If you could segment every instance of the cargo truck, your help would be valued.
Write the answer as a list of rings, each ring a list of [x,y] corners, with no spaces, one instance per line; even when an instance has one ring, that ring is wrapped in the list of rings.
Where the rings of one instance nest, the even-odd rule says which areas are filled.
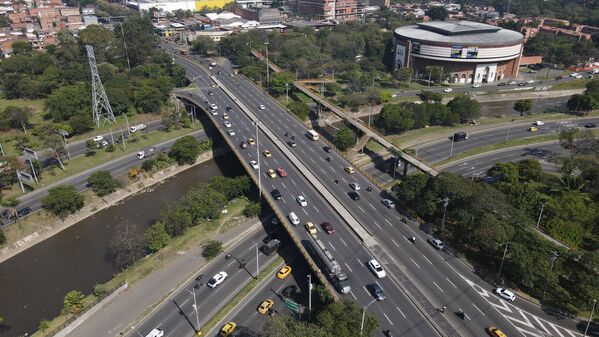
[[[147,128],[146,124],[142,124],[144,123],[133,126],[130,127],[130,132],[133,133],[137,131],[143,130]]]
[[[341,266],[339,264],[326,247],[323,242],[320,241],[316,235],[313,235],[307,242],[307,248],[309,252],[311,252],[323,269],[324,273],[329,279],[335,288],[341,293],[346,294],[350,292],[351,288],[348,276],[341,270]]]

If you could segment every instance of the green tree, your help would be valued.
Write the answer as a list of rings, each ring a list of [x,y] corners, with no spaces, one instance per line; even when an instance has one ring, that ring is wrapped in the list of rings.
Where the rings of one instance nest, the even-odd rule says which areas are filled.
[[[525,159],[516,163],[517,169],[518,167],[518,172],[521,178],[528,181],[540,181],[543,173],[542,167],[539,161],[534,159]]]
[[[291,101],[287,106],[289,110],[297,116],[300,120],[305,121],[308,119],[308,114],[309,116],[310,109],[306,103],[299,101],[301,102]]]
[[[480,117],[480,105],[477,100],[472,99],[465,95],[461,95],[456,97],[447,103],[447,106],[452,114],[455,114],[459,116],[461,121],[466,121],[475,119]]]
[[[248,218],[250,218],[259,215],[261,210],[260,203],[256,202],[251,202],[246,205],[246,206],[243,211],[243,215]]]
[[[114,178],[112,176],[110,172],[102,170],[93,173],[88,179],[88,183],[96,195],[100,196],[104,196],[113,192],[120,186],[119,182]]]
[[[115,26],[115,35],[122,43],[123,39],[127,46],[127,52],[128,58],[132,67],[135,67],[146,62],[155,52],[157,50],[158,38],[154,33],[155,29],[152,23],[149,15],[129,15],[126,19],[122,26],[120,25]]]
[[[336,133],[335,138],[335,145],[342,151],[346,151],[356,144],[357,140],[355,133],[347,126],[341,129]]]
[[[145,113],[149,113],[158,112],[163,100],[163,96],[162,92],[158,89],[154,87],[148,86],[143,86],[136,91],[134,97],[134,104],[137,110]]]
[[[64,298],[63,305],[63,312],[70,314],[76,314],[80,312],[84,307],[84,295],[79,291],[74,290],[67,293]]]
[[[157,252],[163,248],[167,245],[170,239],[169,235],[166,231],[164,224],[162,222],[158,221],[151,226],[145,231],[144,236],[144,242],[147,249],[152,253]]]
[[[574,94],[567,102],[567,106],[569,111],[574,112],[584,112],[588,114],[589,111],[599,108],[599,104],[591,95],[583,94],[585,95],[578,94]]]
[[[448,16],[448,12],[446,8],[445,7],[441,5],[436,5],[438,6],[432,6],[426,11],[426,15],[429,16],[430,19],[434,21],[437,20],[445,20]]]
[[[13,55],[24,55],[29,56],[31,55],[33,51],[33,47],[32,46],[29,42],[25,41],[16,41],[12,43],[12,51]]]
[[[195,39],[192,43],[191,50],[192,52],[197,54],[204,55],[212,54],[218,45],[209,37],[201,36],[199,36],[195,38]]]
[[[518,179],[518,167],[514,164],[510,162],[501,162],[497,163],[488,170],[487,173],[490,176],[498,178],[500,181],[509,185],[512,185],[516,183]]]
[[[270,92],[276,95],[280,95],[286,93],[287,88],[292,89],[293,79],[294,81],[293,75],[287,72],[282,72],[278,73],[274,73],[271,77],[270,82]]]
[[[84,197],[76,192],[74,186],[68,185],[64,185],[55,187],[48,190],[48,195],[42,199],[42,206],[52,213],[62,218],[66,217],[68,215],[76,212],[84,206]]]
[[[353,301],[347,299],[343,299],[332,303],[319,312],[316,318],[316,325],[327,331],[329,336],[350,336],[355,335],[361,321],[362,312],[362,308]],[[363,336],[374,336],[378,331],[380,325],[378,320],[373,314],[367,313],[364,322]]]
[[[225,198],[229,201],[248,193],[251,187],[251,182],[248,176],[242,176],[233,178],[222,176],[216,176],[210,179],[204,186],[224,194]]]
[[[429,91],[423,91],[419,93],[418,94],[419,98],[424,102],[435,102],[439,103],[441,102],[443,97],[441,93],[437,93]]]
[[[166,232],[172,237],[181,236],[188,228],[192,226],[192,218],[190,213],[185,207],[181,206],[175,206],[169,205],[166,209],[161,212],[161,221],[164,225]]]
[[[197,224],[204,220],[215,219],[219,217],[227,201],[225,195],[221,192],[205,186],[201,186],[201,188],[193,188],[182,198],[182,205],[190,215],[192,220],[192,224]]]
[[[179,165],[188,164],[194,164],[200,152],[199,143],[196,139],[191,136],[185,136],[178,139],[173,145],[169,153],[169,157],[175,159]]]
[[[528,99],[523,99],[525,100],[519,100],[514,103],[513,109],[518,112],[519,112],[521,116],[522,116],[527,113],[532,109],[533,105],[532,106],[532,101]]]
[[[400,68],[394,71],[393,74],[394,79],[400,82],[406,82],[410,80],[412,78],[413,74],[413,69],[408,67],[403,67],[405,68]]]
[[[203,257],[209,260],[212,259],[217,256],[221,253],[223,249],[221,241],[213,240],[207,243],[203,248],[202,255]]]
[[[47,117],[51,118],[55,122],[61,122],[69,120],[71,117],[79,115],[91,115],[91,98],[88,89],[82,84],[77,84],[75,85],[69,85],[58,88],[49,95],[45,102],[45,109]]]
[[[400,104],[388,104],[383,106],[380,113],[376,118],[375,123],[384,133],[389,134],[404,132],[412,129],[415,124],[414,115],[413,111],[410,111]]]
[[[109,244],[107,255],[111,258],[116,269],[123,270],[131,266],[146,255],[146,249],[143,234],[139,227],[126,220],[116,224],[115,228],[113,229],[114,234]]]
[[[4,113],[7,115],[12,127],[18,129],[22,129],[25,134],[27,133],[27,130],[30,126],[29,120],[33,115],[33,109],[30,107],[23,107],[9,106],[5,108]]]

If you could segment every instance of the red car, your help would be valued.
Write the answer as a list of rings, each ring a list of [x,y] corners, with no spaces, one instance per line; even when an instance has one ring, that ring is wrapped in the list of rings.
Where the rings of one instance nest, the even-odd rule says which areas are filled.
[[[287,176],[287,172],[282,168],[280,167],[276,169],[276,171],[280,177],[285,177]]]
[[[334,233],[334,229],[332,225],[328,222],[324,222],[320,225],[327,234],[332,234]]]

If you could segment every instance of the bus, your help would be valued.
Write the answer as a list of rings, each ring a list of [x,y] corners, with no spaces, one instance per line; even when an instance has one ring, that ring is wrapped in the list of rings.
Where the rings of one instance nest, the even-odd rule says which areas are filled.
[[[319,135],[316,131],[312,130],[308,130],[306,134],[311,140],[315,141],[319,140]]]

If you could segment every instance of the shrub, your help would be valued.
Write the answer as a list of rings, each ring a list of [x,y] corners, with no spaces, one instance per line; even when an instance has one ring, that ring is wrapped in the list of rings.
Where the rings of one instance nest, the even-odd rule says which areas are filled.
[[[211,259],[219,255],[222,251],[222,243],[223,242],[214,240],[209,242],[204,246],[204,248],[202,254],[203,257],[207,259]]]

